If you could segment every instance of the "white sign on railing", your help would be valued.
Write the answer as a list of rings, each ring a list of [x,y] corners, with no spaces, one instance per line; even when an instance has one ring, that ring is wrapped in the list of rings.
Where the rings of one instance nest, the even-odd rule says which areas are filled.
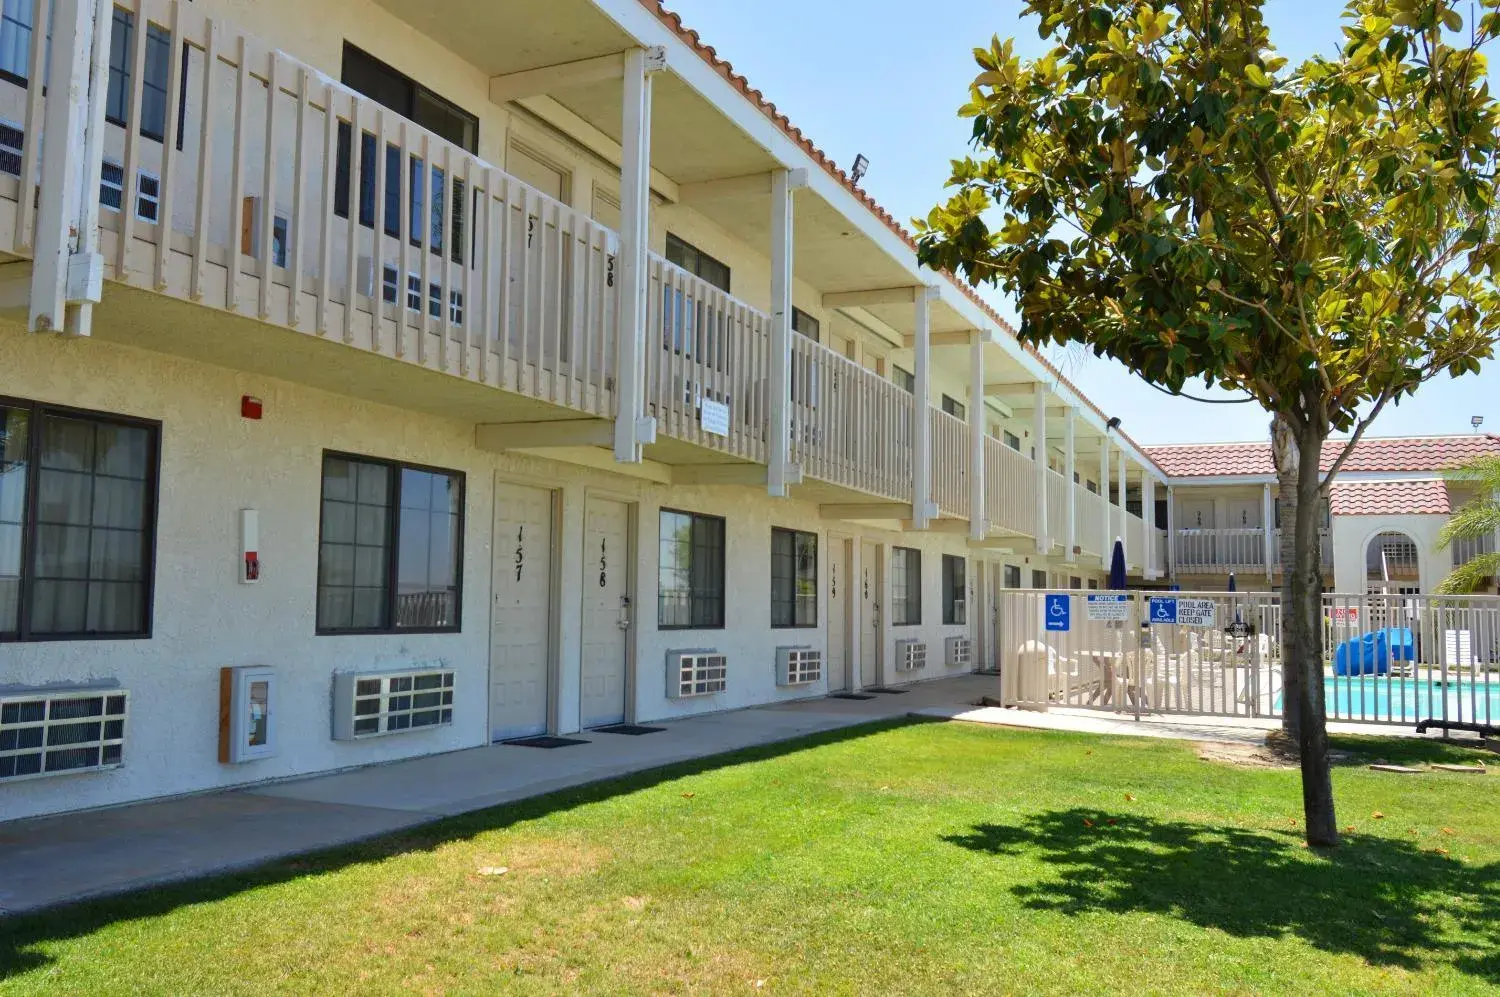
[[[1168,597],[1152,597],[1149,602],[1149,623],[1211,628],[1215,626],[1216,614],[1214,599]]]
[[[700,402],[700,424],[703,431],[710,434],[725,437],[729,436],[730,422],[730,411],[728,405],[708,398],[703,398]]]
[[[1087,597],[1087,619],[1091,621],[1106,621],[1115,622],[1127,620],[1129,615],[1129,596],[1125,594],[1092,594]]]

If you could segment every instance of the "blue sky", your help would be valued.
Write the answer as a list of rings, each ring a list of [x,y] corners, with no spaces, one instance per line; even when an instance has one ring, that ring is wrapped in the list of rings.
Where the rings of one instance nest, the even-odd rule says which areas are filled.
[[[954,114],[975,72],[970,51],[993,35],[1015,38],[1021,55],[1039,54],[1043,49],[1033,21],[1019,17],[1020,0],[979,3],[938,0],[761,0],[751,3],[722,0],[666,0],[671,7],[842,166],[862,152],[872,163],[864,187],[902,222],[924,214],[942,198],[950,158],[964,154],[969,127]],[[1267,415],[1256,405],[1207,405],[1163,396],[1117,365],[1076,351],[1056,352],[1051,359],[1105,411],[1122,417],[1124,430],[1142,444],[1260,439],[1266,436]],[[1454,381],[1444,377],[1380,416],[1372,431],[1382,436],[1469,432],[1471,415],[1484,415],[1486,431],[1500,432],[1500,361],[1492,361],[1481,374]],[[1294,62],[1316,50],[1331,50],[1338,42],[1337,0],[1267,0],[1265,6],[1275,45]],[[1014,305],[992,291],[988,296],[1002,313],[1013,319]]]

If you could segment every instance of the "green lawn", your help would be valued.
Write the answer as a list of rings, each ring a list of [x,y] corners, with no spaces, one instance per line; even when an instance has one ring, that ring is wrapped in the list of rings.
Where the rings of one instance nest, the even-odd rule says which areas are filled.
[[[913,723],[871,727],[719,758],[480,813],[369,844],[240,875],[0,922],[0,992],[217,994],[242,992],[665,993],[1328,992],[1492,993],[1500,984],[1500,776],[1376,774],[1353,757],[1334,774],[1346,846],[1327,856],[1300,847],[1297,773],[1203,762],[1186,743],[1021,732],[961,724]],[[1437,744],[1344,741],[1338,747],[1398,761],[1470,760],[1474,755]]]

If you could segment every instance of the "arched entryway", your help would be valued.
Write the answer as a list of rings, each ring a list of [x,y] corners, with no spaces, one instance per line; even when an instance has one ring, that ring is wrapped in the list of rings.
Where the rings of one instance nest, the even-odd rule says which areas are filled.
[[[1421,588],[1420,550],[1416,542],[1407,534],[1397,531],[1383,531],[1371,538],[1366,548],[1366,591],[1371,594],[1404,595],[1420,594]]]

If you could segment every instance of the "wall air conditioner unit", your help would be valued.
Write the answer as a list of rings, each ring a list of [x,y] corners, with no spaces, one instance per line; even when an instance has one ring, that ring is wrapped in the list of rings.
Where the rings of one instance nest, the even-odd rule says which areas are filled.
[[[112,687],[34,687],[0,686],[0,783],[64,774],[114,769],[122,766],[129,691]]]
[[[778,686],[798,686],[817,682],[822,678],[823,666],[823,654],[822,650],[806,646],[783,646],[776,649],[776,681]]]
[[[363,672],[336,672],[333,683],[333,739],[347,741],[410,731],[428,727],[452,725],[455,674],[453,670],[442,668],[420,668],[395,671]]]
[[[668,698],[679,699],[708,696],[724,692],[727,688],[727,656],[712,649],[669,650],[666,655],[666,690]]]
[[[946,638],[945,645],[945,657],[946,665],[950,667],[972,667],[972,639],[966,636],[954,636]]]
[[[927,659],[927,646],[925,642],[917,640],[908,639],[895,641],[895,667],[897,671],[916,671],[926,667]]]

